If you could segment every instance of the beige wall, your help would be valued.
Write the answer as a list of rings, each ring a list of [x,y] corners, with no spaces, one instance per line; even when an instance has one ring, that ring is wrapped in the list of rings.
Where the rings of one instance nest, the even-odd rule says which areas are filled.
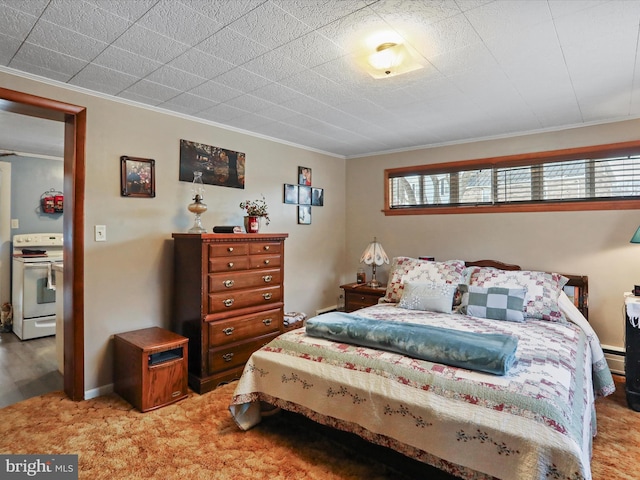
[[[580,212],[385,216],[381,211],[383,207],[383,170],[390,167],[444,162],[634,140],[638,140],[639,120],[555,132],[479,142],[347,160],[348,207],[347,256],[350,271],[354,279],[361,252],[374,235],[380,240],[389,256],[435,256],[437,260],[458,258],[463,260],[494,259],[521,265],[525,269],[551,270],[563,273],[588,275],[590,292],[590,320],[604,345],[622,347],[624,343],[624,324],[622,316],[623,292],[630,291],[633,285],[640,282],[640,247],[628,242],[640,223],[640,214],[637,210]],[[388,267],[378,276],[386,281]]]
[[[189,183],[178,181],[179,139],[187,139],[247,153],[246,190],[206,185],[205,200],[210,209],[203,215],[203,225],[242,224],[240,201],[265,195],[269,203],[272,222],[266,231],[287,233],[285,264],[285,308],[314,314],[317,309],[335,305],[339,284],[354,280],[361,252],[374,235],[378,237],[389,255],[431,255],[439,259],[497,259],[527,268],[588,275],[590,280],[590,319],[604,345],[623,346],[622,293],[640,281],[640,247],[628,243],[640,220],[637,210],[584,212],[482,214],[385,217],[383,213],[383,170],[389,167],[460,160],[632,140],[636,140],[640,120],[549,133],[345,160],[308,151],[162,113],[96,97],[0,72],[0,86],[87,107],[87,164],[85,244],[85,389],[90,390],[111,385],[111,336],[115,333],[155,325],[167,327],[170,322],[172,261],[171,232],[185,232],[193,222],[185,207],[190,201]],[[283,183],[296,183],[297,166],[312,167],[314,186],[325,188],[325,207],[313,207],[312,226],[297,225],[296,206],[282,204]],[[156,159],[156,199],[124,198],[120,196],[120,155],[136,156]],[[93,242],[93,225],[107,225],[107,243]],[[381,268],[379,278],[386,281],[388,268]]]
[[[112,334],[155,325],[169,327],[171,306],[172,250],[171,232],[186,232],[193,223],[193,216],[185,209],[190,200],[190,183],[178,181],[180,138],[247,153],[246,189],[238,189],[206,185],[204,198],[209,208],[203,216],[203,225],[209,230],[215,225],[242,225],[242,211],[238,206],[242,200],[266,197],[272,223],[262,231],[289,233],[285,245],[285,310],[313,313],[320,308],[335,305],[340,279],[339,271],[344,265],[345,237],[345,160],[320,154],[142,108],[73,91],[0,72],[0,86],[87,107],[85,240],[85,390],[97,389],[112,384],[112,353],[111,338]],[[120,196],[120,155],[153,158],[156,162],[156,198],[125,198]],[[297,183],[297,166],[313,168],[313,185],[324,188],[324,207],[312,207],[312,225],[297,225],[297,206],[283,204],[283,183]],[[93,228],[95,224],[107,225],[107,242],[94,243]]]

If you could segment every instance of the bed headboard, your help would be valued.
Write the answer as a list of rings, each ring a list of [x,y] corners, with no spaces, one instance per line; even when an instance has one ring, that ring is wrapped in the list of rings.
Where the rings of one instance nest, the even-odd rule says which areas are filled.
[[[588,277],[580,275],[560,274],[569,279],[565,287],[565,291],[586,319],[588,320]],[[465,266],[493,267],[502,270],[522,270],[519,265],[505,263],[493,260],[480,260],[476,261],[466,261]]]

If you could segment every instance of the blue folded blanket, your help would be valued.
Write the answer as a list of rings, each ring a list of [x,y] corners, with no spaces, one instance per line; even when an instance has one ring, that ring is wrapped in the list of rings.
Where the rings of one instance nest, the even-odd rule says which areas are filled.
[[[517,338],[510,335],[476,333],[418,324],[371,319],[340,312],[332,312],[306,320],[306,333],[311,336],[390,351],[433,362],[500,375],[504,375],[515,361],[515,353],[517,346]]]

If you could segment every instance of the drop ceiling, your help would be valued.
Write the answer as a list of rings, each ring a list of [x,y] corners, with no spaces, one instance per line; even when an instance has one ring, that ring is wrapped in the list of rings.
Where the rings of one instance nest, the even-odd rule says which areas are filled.
[[[640,117],[638,44],[640,19],[640,0],[446,0],[418,1],[384,0],[0,0],[0,67],[4,71],[42,77],[52,81],[195,118],[218,125],[345,158],[614,121]],[[381,32],[391,32],[417,53],[424,68],[399,76],[374,80],[361,66],[362,57],[372,53],[369,38]]]

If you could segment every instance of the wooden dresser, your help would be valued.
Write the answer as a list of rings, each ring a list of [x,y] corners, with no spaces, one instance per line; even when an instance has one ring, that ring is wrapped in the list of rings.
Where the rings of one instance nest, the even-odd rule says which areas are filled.
[[[200,394],[209,391],[223,383],[239,378],[246,362],[252,353],[283,332],[284,290],[284,243],[288,234],[181,234],[172,234],[174,241],[174,311],[172,325],[173,330],[189,339],[188,379],[190,387]]]

